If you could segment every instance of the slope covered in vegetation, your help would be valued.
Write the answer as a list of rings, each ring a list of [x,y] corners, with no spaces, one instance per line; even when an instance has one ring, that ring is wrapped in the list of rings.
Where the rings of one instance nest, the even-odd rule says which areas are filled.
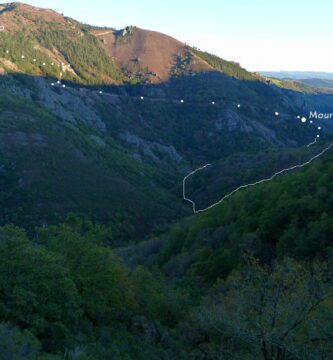
[[[240,264],[244,256],[252,256],[267,264],[277,259],[288,257],[303,261],[315,259],[332,259],[332,242],[331,231],[333,211],[332,198],[332,156],[327,156],[299,172],[278,178],[271,182],[238,192],[226,201],[205,213],[188,218],[174,226],[169,231],[140,245],[132,254],[130,249],[124,252],[124,256],[131,263],[158,264],[170,276],[183,276],[206,285],[214,283],[218,278],[225,277]]]
[[[281,180],[256,190],[246,191],[227,203],[197,219],[191,219],[164,235],[163,245],[149,269],[142,266],[127,268],[108,246],[113,241],[109,229],[70,216],[64,224],[40,229],[36,238],[28,239],[23,230],[8,225],[0,229],[1,262],[0,301],[2,305],[0,332],[0,346],[7,349],[15,359],[122,359],[203,359],[218,360],[222,356],[227,359],[274,359],[279,352],[279,359],[330,359],[333,353],[331,338],[333,309],[332,280],[332,246],[330,235],[332,205],[330,199],[332,161],[331,157],[299,174],[292,174]],[[157,238],[153,243],[136,246],[134,252],[148,257],[159,247]],[[133,259],[132,249],[120,253],[126,261]],[[177,271],[182,267],[188,271],[170,274],[170,270]],[[171,275],[175,280],[171,283],[167,280]],[[305,193],[311,189],[311,196]],[[318,204],[324,200],[322,207]]]
[[[300,122],[310,109],[332,112],[332,96],[301,83],[273,81],[248,72],[237,64],[189,47],[166,35],[131,27],[120,31],[109,28],[101,29],[79,23],[53,11],[12,2],[0,8],[0,58],[0,359],[11,360],[174,360],[258,360],[330,360],[333,356],[332,240],[333,210],[332,186],[333,158],[328,153],[302,170],[236,193],[221,204],[198,216],[191,216],[191,207],[182,200],[182,179],[192,170],[207,163],[214,163],[210,170],[189,182],[189,195],[204,207],[245,181],[255,181],[295,162],[304,161],[321,150],[330,139],[331,124]],[[319,130],[321,134],[317,144],[307,147]]]

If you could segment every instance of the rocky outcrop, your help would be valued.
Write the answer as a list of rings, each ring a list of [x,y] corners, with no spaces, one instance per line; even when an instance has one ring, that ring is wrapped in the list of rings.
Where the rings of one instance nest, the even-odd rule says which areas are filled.
[[[157,162],[161,162],[166,160],[178,163],[182,162],[182,157],[177,151],[173,145],[166,145],[155,142],[148,141],[140,137],[133,133],[127,131],[120,134],[120,138],[128,144],[142,152],[142,154],[152,159]],[[167,159],[164,158],[167,157]]]

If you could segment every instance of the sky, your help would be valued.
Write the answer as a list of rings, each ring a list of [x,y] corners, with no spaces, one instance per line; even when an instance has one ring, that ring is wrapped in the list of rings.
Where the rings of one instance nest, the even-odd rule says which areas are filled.
[[[252,71],[267,70],[274,71],[284,70],[297,71],[320,71],[333,72],[333,51],[332,47],[333,31],[332,17],[333,11],[333,0],[327,0],[23,0],[22,2],[41,7],[51,8],[77,20],[94,25],[114,27],[119,29],[129,25],[133,25],[146,29],[162,32],[172,36],[190,45],[220,56],[225,59],[238,62],[244,67]]]

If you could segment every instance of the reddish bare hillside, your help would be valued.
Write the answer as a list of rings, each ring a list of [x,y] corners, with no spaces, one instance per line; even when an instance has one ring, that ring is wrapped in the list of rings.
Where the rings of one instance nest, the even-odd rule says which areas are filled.
[[[38,28],[38,19],[40,22],[41,19],[46,22],[56,23],[57,25],[66,24],[64,16],[52,10],[48,9],[39,8],[24,4],[20,3],[9,3],[7,4],[0,5],[0,26],[3,26],[5,30],[10,32],[15,31],[23,30],[24,29],[29,30],[34,30]]]
[[[119,65],[130,69],[137,68],[143,70],[149,74],[149,80],[154,83],[168,80],[171,71],[177,62],[177,58],[185,57],[186,51],[186,46],[179,41],[162,33],[135,28],[127,28],[121,31],[105,30],[95,30],[93,33],[97,36],[107,49],[110,55]],[[205,70],[211,68],[203,61],[195,57],[193,57],[193,66],[198,70]]]
[[[2,44],[7,47],[2,49],[4,56],[11,56],[10,61],[14,63],[23,56],[20,51],[30,52],[30,60],[36,57],[47,56],[43,61],[38,69],[32,64],[22,64],[18,67],[22,72],[29,71],[37,76],[42,73],[51,76],[63,76],[64,70],[60,75],[52,70],[54,66],[69,62],[76,74],[75,81],[79,76],[82,81],[92,83],[125,83],[136,84],[159,83],[167,81],[172,77],[189,76],[198,72],[217,71],[239,79],[253,79],[254,75],[247,72],[235,63],[229,62],[212,55],[198,51],[167,35],[158,32],[140,29],[135,27],[128,27],[122,30],[116,30],[109,28],[102,29],[82,24],[73,19],[68,18],[52,10],[39,8],[19,3],[0,4],[0,29],[4,35]],[[1,73],[10,68],[1,61]],[[51,65],[51,70],[47,72],[46,64]]]

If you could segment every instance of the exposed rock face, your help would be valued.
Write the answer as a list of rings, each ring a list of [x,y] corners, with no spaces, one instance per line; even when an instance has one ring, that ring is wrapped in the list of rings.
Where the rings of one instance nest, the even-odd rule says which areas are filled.
[[[215,125],[217,130],[219,131],[223,129],[225,127],[227,127],[228,131],[236,131],[249,132],[253,131],[253,129],[239,114],[234,111],[230,109],[227,109],[220,115],[216,121]]]
[[[234,132],[252,133],[256,133],[258,137],[260,137],[265,141],[273,143],[280,146],[285,146],[277,137],[274,131],[258,121],[253,120],[238,114],[238,113],[230,109],[226,109],[218,118],[215,123],[215,127],[217,131],[221,131],[226,130],[231,133]]]
[[[160,162],[164,159],[161,159],[161,155],[164,155],[168,157],[168,160],[178,163],[182,161],[182,157],[172,145],[166,145],[160,144],[156,142],[151,142],[144,139],[134,134],[127,131],[120,134],[120,138],[130,145],[141,151],[144,155],[149,157],[158,162]]]
[[[10,72],[14,72],[19,73],[20,71],[18,67],[14,63],[9,60],[4,58],[0,58],[0,73],[3,74],[4,74],[10,71]]]
[[[101,118],[95,113],[92,106],[86,103],[87,98],[83,96],[79,96],[79,91],[73,89],[69,89],[56,91],[55,89],[51,87],[49,82],[42,78],[37,78],[35,79],[40,89],[40,102],[57,116],[67,121],[75,123],[82,121],[86,122],[96,127],[101,130],[105,130],[105,125]]]

